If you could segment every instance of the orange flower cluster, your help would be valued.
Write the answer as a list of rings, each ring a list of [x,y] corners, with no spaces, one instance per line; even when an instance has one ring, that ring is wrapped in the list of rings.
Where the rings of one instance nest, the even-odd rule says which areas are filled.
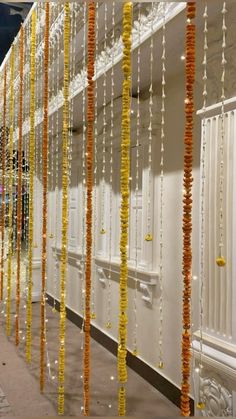
[[[20,297],[20,279],[21,257],[21,233],[22,219],[21,215],[22,209],[22,135],[23,113],[23,81],[24,73],[23,75],[24,65],[24,31],[23,26],[21,26],[20,35],[20,64],[19,73],[20,77],[19,104],[18,125],[19,129],[18,146],[18,174],[17,197],[17,226],[16,224],[17,232],[17,240],[16,244],[17,256],[17,261],[16,284],[16,304],[15,327],[15,344],[18,345],[19,343],[19,319]]]
[[[94,83],[93,79],[94,73],[95,38],[95,6],[94,1],[90,1],[88,7],[88,26],[87,77],[88,84],[87,91],[87,134],[86,157],[86,180],[87,192],[86,215],[86,248],[85,271],[85,309],[84,332],[84,345],[83,368],[84,405],[84,415],[89,416],[89,393],[90,359],[90,305],[91,283],[91,267],[92,245],[92,200],[93,178],[93,132],[94,110]]]
[[[184,188],[183,205],[183,280],[184,284],[183,295],[183,322],[182,345],[182,374],[181,397],[181,416],[190,416],[190,403],[189,394],[190,386],[189,382],[190,372],[190,310],[191,286],[192,264],[192,249],[191,244],[192,222],[192,185],[193,179],[192,175],[193,153],[193,115],[194,109],[193,92],[195,72],[195,26],[192,22],[195,16],[195,2],[188,2],[187,7],[186,45],[186,88],[185,111],[184,164],[184,173],[183,184]]]
[[[49,56],[49,2],[45,2],[45,22],[44,45],[44,76],[43,99],[43,125],[42,148],[42,177],[43,195],[42,218],[42,255],[41,288],[41,322],[40,345],[40,391],[43,392],[44,388],[44,369],[45,347],[45,292],[46,272],[46,268],[47,226],[47,175],[48,163],[47,159],[48,139],[48,78]]]
[[[3,300],[3,293],[4,271],[4,242],[5,220],[5,175],[6,163],[5,159],[6,147],[6,99],[7,71],[6,66],[5,64],[4,72],[4,76],[3,97],[3,123],[1,143],[1,149],[2,153],[1,164],[2,174],[1,178],[2,192],[1,215],[1,237],[2,241],[1,252],[1,264],[0,281],[1,279],[0,286],[0,300]]]

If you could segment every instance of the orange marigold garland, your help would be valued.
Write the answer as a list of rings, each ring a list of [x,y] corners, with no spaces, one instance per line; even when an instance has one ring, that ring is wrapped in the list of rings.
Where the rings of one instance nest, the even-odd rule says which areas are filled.
[[[122,65],[124,80],[123,78],[122,97],[122,113],[121,136],[121,166],[120,170],[121,174],[120,180],[121,196],[120,223],[120,255],[121,259],[120,268],[120,290],[119,313],[118,338],[118,381],[120,385],[118,393],[118,412],[119,416],[124,416],[126,411],[126,401],[125,384],[127,380],[126,355],[127,329],[127,278],[128,274],[127,259],[128,232],[129,212],[129,182],[130,160],[130,99],[131,77],[131,42],[132,20],[132,2],[126,2],[123,7],[123,32],[122,36],[123,46],[123,60]]]
[[[45,21],[44,44],[44,68],[43,105],[43,125],[42,148],[42,179],[43,195],[42,218],[42,255],[41,278],[41,323],[40,330],[41,328],[40,337],[40,391],[43,392],[44,386],[45,341],[45,293],[46,271],[46,258],[47,236],[47,174],[48,164],[47,159],[48,137],[48,78],[49,56],[49,5],[48,1],[45,5]]]
[[[64,79],[63,94],[64,98],[63,111],[62,149],[62,215],[61,238],[61,248],[60,275],[60,313],[59,336],[60,344],[59,351],[58,374],[58,415],[64,415],[64,385],[65,363],[65,324],[66,318],[65,295],[66,264],[67,262],[67,242],[68,220],[68,143],[69,101],[68,103],[69,89],[69,43],[70,29],[69,4],[67,1],[64,6]]]
[[[24,59],[24,31],[23,26],[21,26],[20,33],[20,50],[19,73],[20,78],[19,97],[19,103],[18,126],[19,130],[18,145],[18,173],[17,196],[17,223],[16,227],[17,231],[17,240],[16,244],[17,256],[16,286],[16,303],[15,326],[15,344],[18,345],[19,343],[19,319],[20,297],[20,280],[21,258],[21,233],[22,219],[21,215],[22,207],[22,134],[23,112],[23,81]]]
[[[87,55],[87,79],[88,83],[87,92],[87,133],[86,156],[86,180],[87,192],[86,215],[86,247],[85,270],[85,309],[84,332],[84,342],[83,365],[83,378],[84,400],[84,415],[89,416],[89,389],[90,367],[90,305],[91,283],[91,267],[92,245],[92,200],[93,178],[93,147],[94,101],[94,83],[93,79],[94,75],[95,36],[95,6],[94,1],[90,1],[88,7],[88,32]]]
[[[190,386],[189,382],[190,372],[190,323],[191,325],[190,312],[191,284],[192,268],[192,248],[191,244],[192,222],[192,184],[193,180],[192,175],[193,153],[193,114],[194,110],[193,93],[195,70],[195,26],[192,22],[195,16],[195,2],[188,2],[187,7],[186,48],[186,88],[185,111],[184,164],[184,172],[183,185],[184,189],[183,200],[183,275],[183,321],[182,344],[182,374],[181,397],[181,416],[190,416],[190,401],[189,396]]]
[[[0,288],[0,300],[4,299],[3,298],[4,273],[4,256],[5,224],[5,179],[6,157],[5,155],[6,151],[6,103],[7,69],[5,64],[4,70],[4,74],[3,97],[3,123],[1,141],[1,152],[2,150],[1,163],[2,174],[1,178],[2,192],[1,215],[1,238],[2,242],[1,247],[1,268],[0,277],[1,281]]]

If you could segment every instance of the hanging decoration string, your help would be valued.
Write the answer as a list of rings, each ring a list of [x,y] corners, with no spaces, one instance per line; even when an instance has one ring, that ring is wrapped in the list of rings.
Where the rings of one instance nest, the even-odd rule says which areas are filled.
[[[60,273],[60,312],[59,335],[60,345],[59,349],[58,372],[58,415],[64,415],[64,386],[65,364],[65,324],[66,318],[65,295],[66,266],[67,262],[67,244],[68,222],[68,197],[67,199],[68,191],[68,142],[69,102],[68,98],[69,94],[69,59],[70,27],[69,2],[64,4],[64,71],[63,94],[64,98],[63,113],[62,149],[62,216],[61,239],[61,244],[62,250],[61,250]]]
[[[190,336],[190,327],[191,323],[190,314],[191,287],[192,265],[192,248],[191,244],[192,222],[192,184],[193,180],[192,175],[193,151],[193,117],[194,109],[193,92],[195,73],[195,26],[192,21],[195,16],[195,2],[188,2],[186,11],[187,15],[186,34],[186,61],[185,65],[186,77],[185,121],[184,152],[184,170],[183,185],[184,189],[183,200],[183,276],[183,321],[182,344],[182,373],[181,396],[181,416],[190,416],[190,400],[189,396],[190,386],[189,380],[190,376],[190,351],[191,347]]]
[[[137,306],[138,279],[138,271],[137,273],[138,265],[138,214],[139,182],[139,166],[140,150],[139,152],[140,144],[140,92],[141,70],[141,22],[141,4],[139,4],[138,21],[139,22],[138,29],[138,40],[137,63],[137,107],[136,130],[136,162],[135,185],[135,284],[133,304],[134,322],[133,334],[132,351],[132,356],[137,356],[138,354],[137,332],[138,332]]]
[[[164,366],[163,359],[163,220],[164,198],[164,155],[165,133],[165,102],[166,94],[165,89],[166,81],[165,77],[166,69],[166,33],[165,10],[165,5],[163,5],[163,15],[162,38],[162,91],[161,114],[161,139],[160,162],[160,246],[159,250],[160,264],[160,274],[159,278],[160,288],[159,313],[159,359],[158,366],[161,370]]]
[[[22,219],[21,214],[22,216],[22,143],[23,105],[23,81],[24,59],[24,31],[23,26],[21,26],[20,33],[20,41],[19,74],[20,78],[19,95],[19,102],[18,125],[19,132],[18,141],[18,173],[17,196],[17,223],[16,227],[17,235],[17,243],[16,247],[17,253],[17,261],[16,284],[16,303],[15,326],[15,344],[18,345],[19,343],[19,319],[20,297],[20,286],[21,264],[21,249]]]
[[[105,209],[106,182],[105,178],[106,170],[106,128],[107,124],[106,119],[106,93],[107,87],[106,89],[107,83],[107,59],[106,55],[107,43],[107,4],[105,1],[104,6],[104,42],[104,50],[105,52],[103,73],[103,122],[102,145],[102,186],[101,209],[101,225],[100,234],[104,235],[105,233],[106,235],[106,230],[104,225]]]
[[[112,326],[111,319],[111,278],[112,266],[111,262],[112,254],[112,226],[113,204],[113,150],[114,128],[114,48],[112,48],[111,63],[112,64],[111,71],[111,91],[110,114],[110,160],[109,191],[109,266],[108,279],[107,302],[107,315],[106,328],[110,330]],[[114,45],[115,31],[115,3],[113,0],[112,5],[112,32],[111,39],[112,45]]]
[[[42,254],[41,277],[41,311],[40,340],[40,391],[43,392],[44,388],[44,375],[45,353],[45,295],[46,273],[46,263],[47,241],[47,180],[48,172],[47,174],[48,166],[47,156],[48,142],[48,78],[49,56],[49,3],[45,3],[45,21],[44,44],[44,66],[43,79],[44,83],[43,88],[43,124],[42,147],[42,185],[43,193],[42,216]]]
[[[5,179],[6,175],[6,103],[7,81],[7,69],[5,64],[4,70],[3,93],[3,125],[1,139],[1,148],[2,154],[1,158],[2,172],[1,180],[2,190],[1,215],[1,241],[2,239],[1,246],[1,268],[0,277],[1,281],[0,286],[0,300],[3,301],[4,278],[4,271],[5,235],[5,207],[6,209],[5,200],[5,189],[6,183]]]
[[[10,58],[10,77],[9,114],[9,132],[8,155],[8,165],[7,169],[8,173],[8,240],[7,275],[7,288],[6,311],[6,335],[9,336],[10,334],[10,318],[11,296],[11,290],[12,268],[12,228],[13,222],[12,218],[13,212],[13,201],[12,197],[13,191],[12,185],[13,181],[13,129],[14,107],[14,90],[13,86],[14,82],[14,62],[15,56],[14,45],[12,45],[11,53]]]
[[[152,3],[152,7],[151,28],[150,51],[150,75],[149,98],[149,125],[148,132],[149,130],[148,153],[148,191],[147,214],[147,233],[145,236],[145,241],[150,242],[153,240],[153,236],[151,232],[151,203],[152,197],[151,199],[152,177],[152,138],[153,130],[152,126],[153,118],[153,19],[154,3]]]
[[[225,132],[225,78],[226,66],[227,62],[225,57],[226,43],[226,33],[227,29],[226,27],[225,16],[227,12],[226,7],[226,2],[223,3],[222,14],[223,18],[222,25],[222,33],[223,37],[222,44],[222,59],[221,63],[222,67],[221,86],[221,130],[220,153],[220,163],[219,186],[219,254],[217,258],[216,257],[216,262],[219,267],[223,267],[227,264],[223,254],[224,240],[224,212],[223,208],[224,202],[224,154]]]
[[[94,119],[94,83],[93,79],[94,75],[95,36],[95,3],[91,0],[88,5],[88,33],[87,56],[87,79],[88,83],[87,92],[87,135],[86,158],[86,179],[87,191],[86,214],[86,247],[85,270],[85,309],[84,332],[84,345],[83,368],[84,408],[84,415],[89,416],[89,390],[90,368],[90,304],[91,282],[91,267],[92,245],[92,200],[93,178],[93,141]]]
[[[131,44],[132,22],[132,2],[125,2],[123,6],[123,32],[122,36],[123,46],[123,60],[122,65],[123,75],[122,98],[122,113],[121,136],[121,158],[120,177],[121,199],[120,222],[120,256],[121,260],[120,267],[120,284],[119,291],[120,295],[119,306],[118,344],[118,380],[119,384],[118,397],[118,412],[119,416],[124,416],[126,411],[126,399],[125,384],[127,380],[126,355],[127,353],[126,347],[127,337],[127,280],[128,273],[127,260],[128,232],[129,210],[129,181],[130,159],[130,99],[131,77]]]
[[[95,43],[95,81],[94,96],[95,94],[94,103],[94,172],[93,203],[93,209],[94,207],[93,216],[93,238],[94,236],[93,245],[93,271],[91,287],[91,319],[96,319],[95,306],[95,292],[96,270],[96,244],[97,222],[97,173],[98,169],[97,160],[97,151],[98,129],[98,86],[97,77],[98,71],[97,67],[98,49],[98,38],[99,34],[98,19],[98,14],[99,4],[100,3],[96,2],[96,12]]]
[[[201,375],[203,366],[202,362],[203,346],[203,321],[204,309],[203,305],[204,297],[205,271],[204,257],[205,251],[205,213],[204,209],[205,191],[205,170],[206,138],[206,134],[207,124],[206,117],[207,95],[208,95],[207,88],[207,62],[208,40],[207,36],[208,30],[208,10],[207,1],[205,1],[205,7],[203,16],[204,22],[204,40],[203,49],[204,53],[203,62],[203,78],[202,76],[203,84],[203,111],[202,134],[202,142],[201,165],[201,229],[200,252],[200,325],[199,323],[200,336],[199,367],[198,388],[198,392],[197,409],[204,409],[205,405],[201,398],[200,388],[201,380]]]
[[[29,362],[31,361],[31,337],[32,315],[32,267],[33,245],[33,223],[34,219],[33,216],[34,204],[33,206],[34,198],[34,176],[35,164],[34,160],[35,156],[35,127],[34,129],[35,121],[35,44],[36,18],[34,10],[31,16],[31,29],[30,52],[30,128],[29,151],[29,220],[28,243],[28,265],[27,288],[26,320],[26,361]]]

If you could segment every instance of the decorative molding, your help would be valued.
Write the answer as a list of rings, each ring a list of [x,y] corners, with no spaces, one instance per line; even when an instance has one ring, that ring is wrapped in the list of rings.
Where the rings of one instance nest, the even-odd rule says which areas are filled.
[[[145,3],[143,14],[141,16],[140,22],[136,19],[133,24],[132,35],[132,50],[135,50],[139,45],[139,30],[141,34],[140,45],[150,37],[152,32],[155,33],[161,28],[163,21],[163,8],[164,2],[154,3],[153,9]],[[110,69],[113,61],[114,66],[122,60],[122,41],[120,31],[116,30],[118,37],[111,46],[109,41],[107,41],[108,46],[107,46],[106,50],[102,50],[95,63],[96,71],[95,79],[99,79],[104,73],[104,62],[109,63],[106,67],[107,73]],[[80,94],[87,87],[86,68],[81,68],[80,72],[75,77],[70,83],[69,92],[70,100],[71,100]],[[168,2],[165,7],[166,22],[170,20],[185,8],[185,3]],[[51,98],[49,104],[49,115],[51,115],[59,110],[63,105],[63,96],[62,91],[59,91],[58,95]],[[59,14],[50,30],[50,41],[52,44],[61,31],[62,19],[61,14]],[[43,122],[43,110],[40,108],[35,111],[35,127]],[[29,119],[27,118],[23,124],[23,135],[26,135],[29,131]],[[41,43],[37,49],[38,57],[41,53],[42,46]],[[113,60],[111,60],[111,56],[113,56]],[[117,26],[121,24],[120,21]]]
[[[200,394],[201,400],[204,404],[205,408],[201,411],[203,416],[223,417],[228,416],[233,416],[233,412],[232,393],[214,377],[210,376],[211,377],[205,376],[207,377],[200,378]]]

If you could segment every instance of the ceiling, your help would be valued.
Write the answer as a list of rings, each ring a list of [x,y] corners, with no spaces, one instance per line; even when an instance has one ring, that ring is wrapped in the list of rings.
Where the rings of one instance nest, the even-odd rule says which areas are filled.
[[[27,2],[21,3],[23,2],[16,2],[12,3],[4,2],[0,2],[0,40],[1,38],[0,47],[0,64],[1,64],[13,41],[15,37],[19,30],[21,24],[24,20],[28,13],[31,7],[32,3]]]

